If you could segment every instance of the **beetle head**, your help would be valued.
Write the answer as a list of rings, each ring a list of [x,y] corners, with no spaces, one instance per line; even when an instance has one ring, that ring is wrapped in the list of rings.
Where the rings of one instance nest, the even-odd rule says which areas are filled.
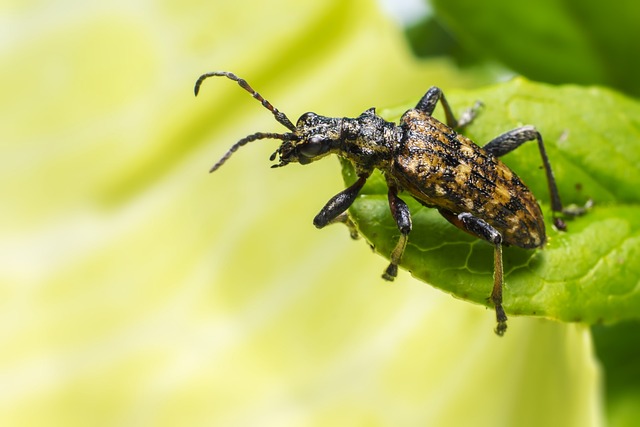
[[[279,163],[271,167],[280,167],[290,163],[296,162],[302,164],[307,164],[319,159],[329,154],[341,139],[341,119],[325,117],[309,112],[304,114],[298,119],[295,131],[287,135],[291,135],[291,137],[284,139],[282,144],[271,157],[272,162],[278,154],[279,156]]]
[[[226,77],[238,83],[238,85],[248,92],[266,108],[271,112],[276,120],[291,131],[283,134],[276,133],[258,132],[247,136],[234,144],[216,164],[211,168],[210,172],[217,170],[239,148],[250,142],[261,139],[277,139],[282,141],[280,147],[271,155],[270,160],[274,161],[279,155],[279,162],[271,167],[280,167],[290,163],[307,164],[328,154],[341,138],[341,132],[342,120],[320,116],[314,113],[306,113],[301,116],[295,126],[286,115],[278,110],[258,93],[244,80],[232,73],[223,71],[218,71],[204,74],[196,81],[194,91],[197,96],[202,82],[209,77],[218,76]]]

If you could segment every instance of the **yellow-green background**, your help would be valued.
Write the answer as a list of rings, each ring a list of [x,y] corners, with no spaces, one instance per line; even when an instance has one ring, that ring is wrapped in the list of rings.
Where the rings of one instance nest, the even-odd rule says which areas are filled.
[[[0,202],[0,425],[5,426],[465,426],[593,426],[602,425],[600,377],[587,328],[528,318],[513,318],[504,340],[493,336],[493,311],[454,299],[403,273],[393,285],[379,279],[387,262],[373,254],[363,241],[353,242],[342,227],[315,230],[310,221],[324,203],[343,186],[337,160],[270,171],[268,157],[278,145],[275,141],[258,142],[242,150],[213,176],[206,171],[235,140],[255,131],[283,131],[270,114],[227,79],[208,80],[196,100],[191,89],[198,74],[222,68],[237,72],[294,121],[302,112],[353,116],[372,106],[387,107],[418,98],[431,84],[450,90],[482,84],[444,60],[420,62],[412,58],[398,28],[370,1],[124,1],[102,2],[15,0],[0,4]]]

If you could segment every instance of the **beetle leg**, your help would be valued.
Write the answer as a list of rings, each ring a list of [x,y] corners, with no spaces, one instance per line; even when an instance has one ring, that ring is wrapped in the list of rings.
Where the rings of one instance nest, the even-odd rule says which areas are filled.
[[[496,243],[494,247],[494,283],[490,298],[494,306],[496,313],[497,327],[496,325],[495,333],[500,336],[503,336],[507,328],[507,317],[502,304],[503,278],[502,247],[500,243]]]
[[[551,208],[554,214],[554,223],[558,229],[565,230],[566,226],[562,220],[555,216],[555,213],[561,213],[572,216],[580,215],[586,212],[586,208],[577,208],[565,209],[561,201],[552,169],[546,152],[541,134],[532,126],[523,126],[507,132],[495,138],[485,145],[483,149],[495,157],[500,157],[516,149],[525,142],[533,140],[537,140],[539,149],[547,179],[548,187],[551,199]]]
[[[388,199],[392,215],[401,233],[398,241],[390,256],[391,262],[385,271],[382,276],[385,280],[392,281],[397,275],[398,267],[407,244],[409,234],[412,228],[412,223],[409,209],[407,205],[398,195],[398,187],[394,184],[388,182]]]
[[[341,223],[345,225],[348,229],[350,233],[350,237],[354,240],[356,240],[360,238],[357,228],[355,224],[348,215],[346,211],[337,216],[331,223]]]
[[[494,282],[491,294],[489,298],[495,308],[497,324],[495,331],[497,335],[502,336],[505,332],[507,328],[507,317],[502,304],[503,278],[502,247],[502,236],[497,230],[485,221],[476,217],[469,213],[462,213],[458,215],[446,210],[439,209],[440,213],[453,224],[465,231],[494,245]]]
[[[477,115],[479,108],[483,105],[479,102],[476,102],[472,108],[465,110],[459,120],[456,119],[450,106],[440,88],[432,86],[421,99],[416,106],[416,109],[421,111],[431,116],[435,108],[438,101],[440,101],[444,109],[447,125],[452,128],[460,129],[471,123]]]
[[[496,229],[483,220],[475,217],[468,213],[462,213],[457,216],[464,229],[469,232],[493,244],[494,246],[494,282],[490,298],[495,308],[497,324],[495,331],[497,335],[502,336],[505,332],[507,328],[507,317],[502,304],[503,278],[502,247],[502,236]]]
[[[316,216],[313,221],[314,225],[318,228],[322,228],[331,223],[339,217],[339,215],[346,211],[353,202],[364,185],[370,173],[365,173],[359,176],[356,182],[330,199],[322,209]]]

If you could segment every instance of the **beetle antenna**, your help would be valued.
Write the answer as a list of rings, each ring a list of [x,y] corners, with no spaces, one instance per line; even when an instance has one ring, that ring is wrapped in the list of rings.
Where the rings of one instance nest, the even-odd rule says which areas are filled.
[[[238,83],[241,87],[247,91],[266,108],[271,111],[277,121],[292,131],[295,131],[295,127],[286,115],[273,106],[270,102],[265,99],[248,84],[246,80],[240,78],[231,72],[218,71],[202,74],[197,80],[194,88],[194,92],[196,96],[198,95],[202,82],[206,79],[213,76],[224,76]]]
[[[231,147],[224,155],[209,171],[210,173],[215,171],[227,161],[231,156],[235,152],[241,147],[252,141],[263,139],[276,139],[284,141],[296,139],[295,135],[291,133],[284,134],[272,133],[268,133],[258,132],[244,138],[240,140]],[[272,161],[274,156],[272,154]]]

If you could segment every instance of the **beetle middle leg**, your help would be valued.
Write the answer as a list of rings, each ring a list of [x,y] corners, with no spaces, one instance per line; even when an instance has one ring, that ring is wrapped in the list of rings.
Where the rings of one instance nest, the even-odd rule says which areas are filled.
[[[472,214],[464,212],[457,215],[452,212],[439,208],[439,212],[449,221],[463,230],[494,245],[494,282],[491,294],[489,298],[494,307],[496,314],[497,325],[495,331],[497,335],[502,336],[506,332],[507,326],[507,317],[502,304],[503,280],[502,241],[502,234],[485,221],[472,215]]]
[[[495,157],[500,157],[516,149],[525,142],[533,140],[537,140],[539,149],[547,179],[548,187],[551,199],[551,208],[554,213],[554,225],[561,230],[566,230],[566,225],[563,220],[555,215],[555,213],[561,213],[571,216],[582,215],[586,210],[585,208],[564,208],[560,198],[555,179],[545,148],[541,134],[532,126],[523,126],[507,132],[495,138],[482,147],[483,149]]]
[[[400,237],[390,256],[390,263],[382,276],[386,280],[393,281],[397,275],[398,270],[398,266],[400,262],[408,241],[408,236],[412,228],[412,224],[410,212],[407,205],[398,195],[398,188],[394,183],[388,182],[388,199],[391,212],[400,232]]]

